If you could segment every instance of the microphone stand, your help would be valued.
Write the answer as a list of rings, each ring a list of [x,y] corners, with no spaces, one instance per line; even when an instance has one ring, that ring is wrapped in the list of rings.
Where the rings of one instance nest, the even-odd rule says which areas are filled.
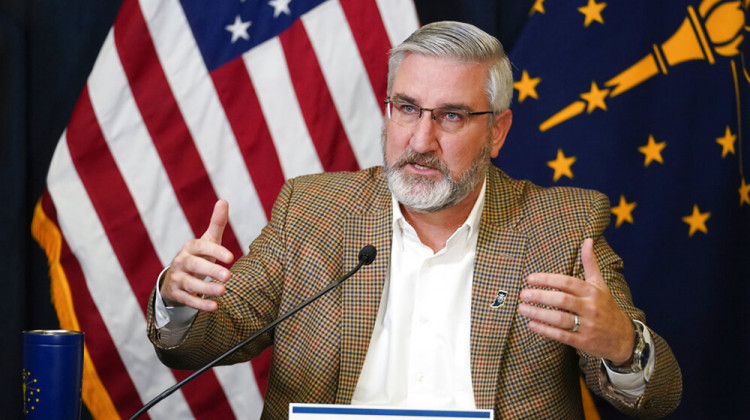
[[[164,391],[145,405],[133,415],[128,420],[135,420],[155,405],[223,360],[261,335],[267,332],[283,321],[290,317],[321,296],[339,285],[358,271],[362,266],[371,264],[374,259],[376,254],[375,246],[367,245],[361,249],[358,256],[359,262],[355,267],[341,278],[331,283],[313,296],[296,306],[280,317],[273,321],[251,336],[233,347],[218,357],[173,386]]]

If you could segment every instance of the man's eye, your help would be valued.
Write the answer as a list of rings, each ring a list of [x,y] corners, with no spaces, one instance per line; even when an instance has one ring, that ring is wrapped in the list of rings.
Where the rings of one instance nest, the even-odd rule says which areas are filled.
[[[443,113],[442,118],[447,121],[454,122],[459,122],[463,120],[464,118],[464,114],[460,112],[456,111],[445,110],[447,111],[443,111]]]
[[[400,111],[406,114],[415,114],[418,112],[416,106],[409,104],[399,104],[398,107]]]

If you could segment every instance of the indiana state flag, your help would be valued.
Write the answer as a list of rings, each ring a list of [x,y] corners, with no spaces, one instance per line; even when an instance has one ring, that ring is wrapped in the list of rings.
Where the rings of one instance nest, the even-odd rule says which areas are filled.
[[[596,189],[609,196],[613,220],[604,235],[625,261],[625,273],[636,305],[645,310],[649,325],[667,339],[680,363],[684,380],[683,399],[672,419],[743,418],[750,410],[750,327],[750,147],[750,24],[747,16],[750,0],[628,1],[579,0],[559,2],[536,0],[511,55],[515,73],[514,122],[505,146],[495,163],[516,178],[526,178],[545,186],[566,185]],[[602,418],[620,418],[609,408],[598,404]]]

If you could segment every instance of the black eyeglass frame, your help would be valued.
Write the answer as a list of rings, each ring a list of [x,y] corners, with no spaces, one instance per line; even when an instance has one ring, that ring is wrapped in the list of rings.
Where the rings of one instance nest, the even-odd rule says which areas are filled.
[[[476,111],[478,112],[469,111],[453,108],[438,107],[434,108],[429,108],[421,107],[407,101],[394,101],[389,98],[385,98],[383,103],[386,105],[386,109],[389,119],[393,120],[391,116],[392,111],[390,109],[389,104],[402,104],[412,106],[419,110],[415,123],[421,120],[423,111],[430,111],[432,121],[438,121],[433,111],[440,110],[451,112],[459,112],[467,115],[466,123],[470,120],[473,115],[495,114],[495,111]]]

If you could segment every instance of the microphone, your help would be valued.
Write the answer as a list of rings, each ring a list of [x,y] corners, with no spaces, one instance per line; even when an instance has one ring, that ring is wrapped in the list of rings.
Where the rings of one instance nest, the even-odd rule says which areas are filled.
[[[293,308],[248,338],[233,347],[186,378],[166,390],[150,401],[128,419],[134,420],[146,412],[156,404],[199,376],[209,369],[213,367],[236,351],[248,344],[280,323],[293,315],[332,289],[336,287],[353,275],[363,266],[371,264],[375,259],[377,252],[376,248],[372,245],[366,245],[359,251],[358,258],[358,263],[354,268],[339,279],[331,283],[313,296]]]
[[[365,245],[360,251],[358,255],[358,259],[360,263],[353,271],[350,275],[345,276],[342,281],[358,270],[362,265],[370,265],[374,260],[377,254],[376,248],[372,245]]]

